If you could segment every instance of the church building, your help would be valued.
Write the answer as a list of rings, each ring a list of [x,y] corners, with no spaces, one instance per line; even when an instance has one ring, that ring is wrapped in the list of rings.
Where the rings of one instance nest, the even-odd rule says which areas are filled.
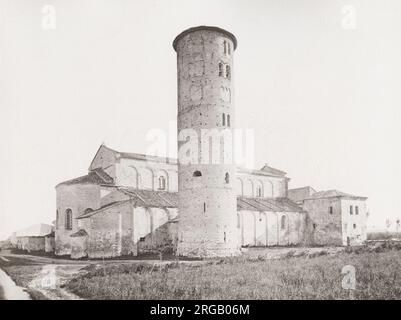
[[[107,258],[170,251],[179,256],[192,257],[220,257],[240,255],[243,247],[259,247],[305,245],[341,245],[351,243],[353,238],[366,239],[364,202],[367,198],[357,197],[358,205],[349,202],[349,197],[341,198],[340,205],[327,199],[326,195],[290,199],[288,188],[289,179],[285,172],[266,165],[258,170],[241,169],[233,163],[233,145],[225,140],[219,143],[219,161],[209,161],[214,153],[214,145],[208,153],[204,150],[195,153],[185,149],[193,133],[202,140],[204,131],[230,135],[235,127],[234,86],[234,74],[233,61],[237,43],[235,36],[228,31],[215,27],[201,26],[186,30],[177,36],[172,45],[177,54],[178,102],[177,122],[178,126],[178,158],[174,159],[116,151],[102,144],[89,167],[87,175],[61,183],[56,186],[57,198],[57,214],[55,236],[55,251],[57,255],[67,255],[73,258]],[[343,211],[347,205],[354,206],[360,221],[346,218]],[[325,205],[333,208],[333,213],[328,215],[322,209]],[[362,227],[351,232],[346,231],[356,223]]]

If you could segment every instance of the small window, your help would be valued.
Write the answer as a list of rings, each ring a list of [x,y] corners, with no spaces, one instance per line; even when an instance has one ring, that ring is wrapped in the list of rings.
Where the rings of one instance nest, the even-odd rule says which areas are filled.
[[[145,237],[140,237],[139,241],[142,242],[146,241],[145,240]]]
[[[355,230],[357,227],[357,226],[354,222],[353,227]]]
[[[313,229],[316,230],[317,226],[317,224],[313,223]]]
[[[198,177],[202,176],[202,173],[199,171],[195,171],[193,174],[194,177]]]
[[[226,173],[225,176],[225,182],[227,185],[230,181],[230,178],[229,173]]]
[[[203,210],[205,214],[206,211],[206,204],[204,201],[203,206]]]
[[[225,40],[223,43],[224,54],[227,54],[227,43]]]
[[[166,188],[166,180],[164,176],[160,176],[159,179],[159,190],[165,190]]]
[[[56,210],[56,224],[55,222],[56,226],[55,224],[56,229],[58,229],[59,221],[59,212],[60,211]]]
[[[226,67],[226,78],[231,79],[231,68],[228,64]]]
[[[262,197],[262,189],[259,185],[256,190],[257,197]]]
[[[286,216],[282,216],[281,219],[281,227],[282,231],[284,229],[286,229]]]
[[[353,207],[351,204],[350,209],[350,215],[353,215]]]
[[[227,43],[228,55],[231,55],[231,47],[230,43]]]
[[[224,242],[226,242],[226,232],[224,232]]]
[[[230,116],[231,115],[227,114],[227,126],[230,127]]]
[[[72,230],[72,211],[71,209],[67,209],[65,213],[65,229],[68,230]]]
[[[357,206],[355,206],[355,214],[358,215],[359,213],[359,207]]]
[[[224,112],[222,115],[222,126],[225,126],[226,124],[226,116]]]
[[[223,77],[223,72],[224,74],[223,69],[223,64],[221,63],[219,63],[219,76]]]
[[[333,208],[331,205],[329,208],[329,213],[332,214],[333,214]]]

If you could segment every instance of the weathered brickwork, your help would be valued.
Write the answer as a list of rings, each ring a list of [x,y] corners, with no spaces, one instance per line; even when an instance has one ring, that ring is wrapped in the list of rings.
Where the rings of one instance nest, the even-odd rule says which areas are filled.
[[[339,197],[315,198],[307,199],[303,200],[303,209],[308,212],[307,231],[307,242],[311,245],[349,245],[360,244],[365,241],[367,236],[366,229],[367,215],[366,202],[366,198],[357,197],[337,196]]]
[[[342,244],[345,245],[349,244],[351,245],[356,244],[360,244],[367,239],[367,208],[365,200],[357,199],[341,199],[342,223]],[[351,212],[351,206],[352,208],[352,215]]]
[[[341,207],[341,202],[334,198],[326,198],[322,199],[305,199],[303,207],[308,213],[309,220],[308,223],[308,237],[307,241],[312,245],[343,245],[342,239],[341,216],[342,212]],[[332,213],[330,213],[330,207],[332,207]]]
[[[80,184],[66,185],[62,184],[56,187],[57,199],[57,207],[56,228],[55,232],[56,252],[57,255],[71,255],[71,241],[70,236],[79,230],[77,217],[84,214],[85,210],[91,209],[93,210],[100,207],[100,186],[93,184]],[[70,229],[66,228],[67,212],[71,212],[72,216],[72,228]]]
[[[304,244],[304,234],[306,226],[305,213],[297,212],[289,212],[281,213],[271,212],[239,211],[239,222],[242,246],[282,246]]]
[[[236,213],[235,166],[233,161],[224,161],[226,157],[233,159],[232,143],[223,139],[224,142],[216,143],[203,150],[202,145],[210,140],[205,141],[203,134],[206,130],[214,130],[220,135],[224,129],[230,134],[235,122],[233,87],[233,58],[236,39],[225,32],[217,29],[200,28],[185,32],[178,36],[173,44],[177,53],[178,87],[178,177],[179,194],[178,209],[179,214],[177,254],[185,256],[226,256],[239,254],[238,229],[235,223]],[[193,159],[187,163],[188,154],[182,151],[189,139],[194,139],[189,143],[198,143],[198,151],[190,150]],[[189,129],[196,133],[196,138],[184,132]]]

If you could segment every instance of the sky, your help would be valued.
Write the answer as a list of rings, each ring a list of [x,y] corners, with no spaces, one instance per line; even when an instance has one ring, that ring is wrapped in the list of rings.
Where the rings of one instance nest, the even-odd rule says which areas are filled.
[[[401,2],[397,0],[378,1],[294,0],[202,0],[112,0],[0,0],[0,167],[2,171],[0,186],[0,239],[8,237],[13,231],[39,223],[50,223],[55,219],[56,207],[55,184],[85,174],[101,142],[119,151],[146,153],[149,148],[148,132],[155,128],[166,130],[176,121],[177,105],[176,56],[171,44],[175,36],[187,28],[200,25],[220,26],[235,34],[238,39],[234,68],[236,128],[255,130],[255,167],[260,169],[265,163],[288,173],[290,189],[309,185],[318,190],[337,189],[349,193],[368,197],[369,225],[383,226],[386,219],[401,217],[401,152],[400,147],[401,119]]]

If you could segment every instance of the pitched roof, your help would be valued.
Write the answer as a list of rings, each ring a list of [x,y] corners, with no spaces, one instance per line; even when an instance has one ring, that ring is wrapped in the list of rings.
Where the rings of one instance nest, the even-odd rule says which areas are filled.
[[[260,170],[261,171],[271,174],[275,175],[284,176],[287,174],[286,172],[276,169],[265,164]]]
[[[342,198],[350,198],[366,200],[367,198],[368,197],[358,196],[346,193],[333,189],[334,190],[320,191],[315,193],[311,195],[312,196],[306,199],[312,199],[331,198],[335,197]]]
[[[84,229],[80,229],[80,230],[70,235],[70,237],[80,237],[87,236],[88,234]]]
[[[139,190],[135,189],[122,187],[118,189],[120,190],[135,200],[135,206],[144,207],[149,207],[174,208],[178,207],[178,193],[166,192],[161,191]]]
[[[237,197],[237,210],[265,211],[278,212],[303,212],[304,210],[299,206],[290,200],[286,198],[257,198],[241,197]]]
[[[138,153],[122,152],[113,149],[108,147],[104,144],[102,144],[98,150],[94,158],[96,158],[97,154],[99,153],[100,149],[104,148],[110,151],[115,155],[116,159],[119,158],[133,159],[149,161],[163,163],[168,163],[175,164],[177,163],[177,159],[173,158],[148,155]]]
[[[46,224],[41,223],[41,224],[34,225],[18,231],[14,232],[14,236],[19,237],[43,237],[49,235],[53,232],[54,228],[53,226]]]
[[[129,202],[132,200],[122,200],[124,201],[119,201],[111,202],[107,204],[102,206],[99,208],[95,210],[90,211],[82,214],[83,215],[78,216],[77,219],[81,219],[90,217],[98,213],[106,210],[107,209],[124,204]]]
[[[100,168],[98,168],[89,172],[87,175],[76,178],[59,183],[56,187],[63,185],[85,184],[107,185],[113,185],[113,179],[105,172]]]
[[[301,188],[289,189],[288,192],[288,198],[289,198],[293,201],[301,201],[312,196],[317,191],[310,186],[301,187]]]

